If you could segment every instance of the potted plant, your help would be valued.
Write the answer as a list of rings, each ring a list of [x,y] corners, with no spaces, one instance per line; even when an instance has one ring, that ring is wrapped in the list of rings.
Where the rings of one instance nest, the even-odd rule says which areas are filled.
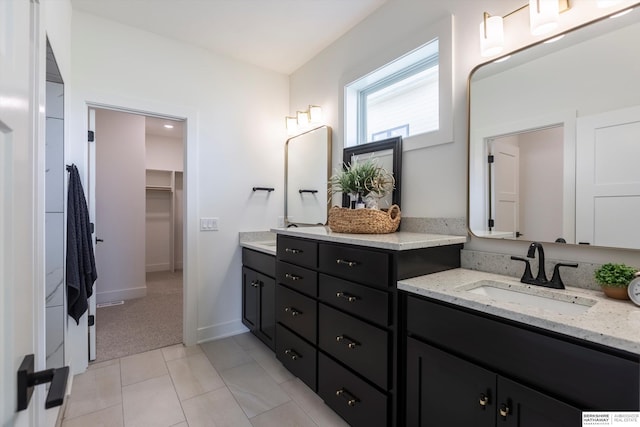
[[[367,207],[377,208],[377,200],[383,197],[394,188],[395,181],[392,173],[387,172],[384,168],[378,165],[375,161],[367,160],[367,161],[345,165],[344,169],[330,178],[331,194],[339,192],[350,195],[352,199],[361,202],[367,201]]]
[[[605,294],[611,298],[620,299],[629,299],[627,291],[627,286],[634,277],[637,269],[624,264],[606,263],[595,270],[594,277],[597,282],[602,288]]]

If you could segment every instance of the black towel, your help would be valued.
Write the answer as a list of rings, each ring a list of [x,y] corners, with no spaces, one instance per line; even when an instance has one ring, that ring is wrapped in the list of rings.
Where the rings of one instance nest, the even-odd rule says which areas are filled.
[[[76,165],[71,165],[66,168],[70,172],[68,189],[67,212],[67,240],[66,273],[67,299],[68,313],[78,324],[80,317],[88,310],[88,298],[92,295],[93,285],[97,277],[92,241],[92,233],[86,201],[79,174]]]

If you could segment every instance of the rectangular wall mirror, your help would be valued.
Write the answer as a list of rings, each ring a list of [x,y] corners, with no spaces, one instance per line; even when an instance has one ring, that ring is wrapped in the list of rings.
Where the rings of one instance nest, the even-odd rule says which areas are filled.
[[[285,208],[285,224],[308,225],[326,224],[328,209],[328,185],[331,168],[331,128],[327,126],[321,126],[287,140],[285,150],[285,185],[286,189]]]
[[[576,28],[554,43],[539,43],[515,52],[506,61],[481,64],[469,76],[469,177],[468,220],[470,232],[481,237],[640,249],[640,229],[637,225],[637,214],[640,210],[640,178],[638,162],[640,155],[640,96],[640,60],[637,43],[640,38],[640,8],[614,19],[603,18]]]

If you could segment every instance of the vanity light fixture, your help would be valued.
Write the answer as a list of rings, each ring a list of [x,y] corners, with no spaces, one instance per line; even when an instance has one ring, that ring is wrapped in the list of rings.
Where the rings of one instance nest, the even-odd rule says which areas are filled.
[[[164,128],[169,129],[173,129],[174,127],[173,125],[169,124],[164,124],[164,126],[163,124]]]
[[[305,130],[311,125],[317,125],[321,124],[323,119],[322,108],[316,105],[309,105],[309,109],[306,111],[297,111],[296,117],[286,116],[285,119],[286,128],[289,135],[293,135]]]
[[[541,35],[552,31],[558,24],[559,13],[563,12],[570,9],[569,0],[529,0],[529,3],[502,16],[493,16],[486,12],[483,15],[483,20],[480,24],[480,34],[481,56],[494,56],[501,52],[504,47],[504,19],[513,14],[528,7],[530,10],[530,30],[533,35]]]

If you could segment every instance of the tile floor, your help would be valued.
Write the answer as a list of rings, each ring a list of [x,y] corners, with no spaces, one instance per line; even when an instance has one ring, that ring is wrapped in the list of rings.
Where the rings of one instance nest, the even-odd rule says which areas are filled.
[[[68,399],[62,427],[90,426],[97,427],[214,427],[224,426],[235,427],[265,427],[348,426],[320,398],[303,383],[288,372],[275,357],[274,353],[250,333],[189,347],[177,345],[91,365],[85,373],[75,376],[71,395]]]

